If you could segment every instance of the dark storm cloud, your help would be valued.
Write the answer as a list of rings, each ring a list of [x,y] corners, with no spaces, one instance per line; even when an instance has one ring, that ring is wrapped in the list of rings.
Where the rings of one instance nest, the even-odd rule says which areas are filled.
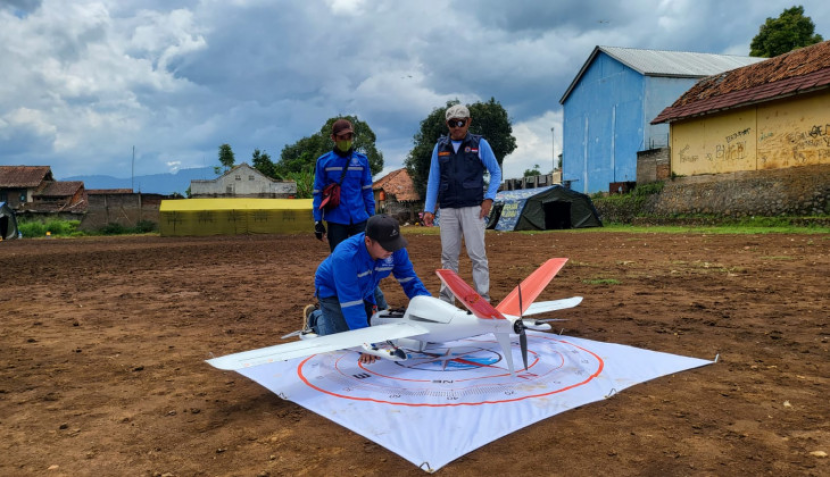
[[[66,175],[95,172],[118,175],[133,145],[137,145],[137,173],[158,173],[169,167],[194,167],[215,163],[218,144],[231,143],[238,161],[248,161],[254,148],[265,149],[276,159],[283,147],[318,131],[328,118],[342,114],[357,115],[375,130],[388,168],[400,167],[421,121],[434,109],[455,98],[467,103],[494,97],[509,111],[520,147],[506,162],[506,177],[550,160],[550,127],[561,133],[562,110],[557,102],[596,45],[724,53],[743,55],[766,17],[778,15],[789,4],[774,2],[691,0],[634,0],[621,4],[600,0],[549,2],[478,0],[437,0],[424,7],[413,2],[374,0],[310,0],[303,2],[255,0],[127,0],[17,1],[0,2],[0,63],[6,68],[0,87],[0,141],[18,153],[1,161],[47,160]],[[804,7],[827,38],[828,6],[813,0]],[[32,142],[31,151],[14,139],[18,133]]]
[[[42,5],[42,0],[0,0],[0,9],[9,9],[15,12],[26,13],[30,13],[38,9]]]

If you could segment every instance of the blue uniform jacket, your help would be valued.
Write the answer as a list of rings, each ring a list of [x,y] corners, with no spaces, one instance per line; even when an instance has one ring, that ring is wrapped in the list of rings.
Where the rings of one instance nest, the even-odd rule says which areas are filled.
[[[364,240],[365,234],[361,233],[347,239],[339,244],[331,255],[320,264],[315,275],[315,286],[318,296],[324,298],[337,296],[346,322],[351,330],[368,326],[364,305],[364,301],[375,303],[374,291],[381,279],[393,274],[402,287],[408,298],[420,295],[430,295],[416,274],[405,247],[396,251],[388,259],[373,260],[367,251]]]
[[[365,221],[374,214],[375,204],[372,188],[372,176],[367,156],[353,151],[349,157],[342,157],[332,151],[319,157],[316,163],[313,191],[313,213],[315,221],[325,220],[329,222],[346,225],[358,223]],[[328,184],[340,182],[340,178],[344,167],[348,168],[341,185],[340,205],[332,210],[319,210],[322,199],[322,191]]]

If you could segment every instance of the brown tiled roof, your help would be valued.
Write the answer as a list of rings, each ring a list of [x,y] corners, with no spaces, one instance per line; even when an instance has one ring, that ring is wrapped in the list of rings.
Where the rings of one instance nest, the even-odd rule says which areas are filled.
[[[416,191],[412,180],[405,168],[403,168],[392,172],[377,181],[373,183],[373,190],[383,190],[386,194],[393,195],[398,202],[417,201],[421,200],[420,196]]]
[[[124,188],[120,189],[86,189],[87,194],[95,195],[114,194],[133,194],[133,190],[128,188]]]
[[[54,180],[49,166],[0,166],[0,187],[7,188],[27,188],[36,187],[41,184],[44,180],[50,181]]]
[[[42,190],[34,194],[34,197],[70,197],[77,193],[79,189],[83,188],[83,181],[57,181],[55,182],[51,182]]]
[[[683,95],[671,106],[662,111],[651,123],[654,124],[717,112],[813,91],[830,87],[830,40],[800,49],[748,66],[704,78]]]

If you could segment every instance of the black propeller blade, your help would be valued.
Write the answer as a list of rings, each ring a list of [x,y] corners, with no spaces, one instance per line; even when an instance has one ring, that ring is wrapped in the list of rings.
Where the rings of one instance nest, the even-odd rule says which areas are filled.
[[[526,332],[522,317],[523,313],[523,309],[521,289],[521,284],[517,286],[520,312],[520,316],[514,323],[514,330],[519,336],[523,362],[525,371],[528,369],[528,349]]]

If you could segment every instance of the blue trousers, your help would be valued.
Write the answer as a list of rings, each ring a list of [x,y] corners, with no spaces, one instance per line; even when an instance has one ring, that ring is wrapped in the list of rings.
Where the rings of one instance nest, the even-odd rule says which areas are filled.
[[[309,328],[317,334],[321,336],[343,332],[350,329],[345,321],[339,301],[335,295],[334,297],[319,298],[319,302],[320,308],[312,312],[309,316]],[[373,304],[368,302],[364,302],[365,309],[367,317],[367,323],[373,312]]]

